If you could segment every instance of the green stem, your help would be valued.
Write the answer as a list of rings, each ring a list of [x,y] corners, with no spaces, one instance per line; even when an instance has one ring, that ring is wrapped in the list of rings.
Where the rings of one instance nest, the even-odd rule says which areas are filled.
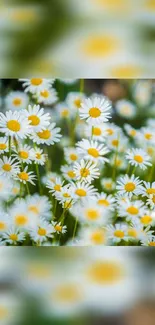
[[[78,219],[76,218],[73,232],[73,236],[72,239],[76,238],[75,237],[77,227],[78,221]]]
[[[126,174],[129,175],[130,171],[130,165],[129,163],[126,171]]]
[[[30,195],[30,192],[28,182],[26,182],[26,187],[28,195]]]
[[[36,164],[36,171],[38,180],[39,188],[40,195],[42,195],[42,190],[40,176],[38,164]]]
[[[54,218],[56,214],[57,204],[57,200],[55,199],[54,212]]]
[[[149,176],[149,177],[148,181],[151,182],[153,178],[155,165],[153,164],[150,171]]]

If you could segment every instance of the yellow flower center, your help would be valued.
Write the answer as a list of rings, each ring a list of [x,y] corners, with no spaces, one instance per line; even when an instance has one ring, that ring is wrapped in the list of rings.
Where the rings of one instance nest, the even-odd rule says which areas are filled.
[[[57,184],[54,186],[54,190],[57,191],[59,191],[60,193],[61,189],[61,185]]]
[[[149,246],[155,246],[155,242],[151,242],[150,241]]]
[[[111,135],[110,136],[114,134],[114,131],[112,129],[108,129],[105,131],[109,134],[107,135]]]
[[[147,150],[148,154],[152,156],[154,152],[154,149],[150,147],[148,147]]]
[[[45,91],[41,91],[40,93],[42,97],[47,98],[49,97],[49,91],[47,90],[43,90]]]
[[[18,236],[15,234],[10,234],[9,238],[14,241],[17,241],[18,240]]]
[[[128,79],[132,78],[136,78],[136,77],[141,75],[142,73],[142,69],[140,67],[136,66],[129,65],[127,66],[118,66],[112,69],[111,73],[111,77],[118,78],[128,78]]]
[[[78,289],[77,285],[67,284],[65,284],[60,287],[56,288],[55,292],[54,293],[54,298],[57,302],[57,300],[63,303],[67,303],[69,304],[79,300],[81,295]]]
[[[40,153],[36,153],[36,159],[41,159],[41,154]]]
[[[64,192],[63,197],[68,198],[71,196],[67,193],[65,193]]]
[[[81,197],[85,197],[87,193],[84,189],[80,189],[80,188],[76,190],[75,193],[77,195]]]
[[[26,181],[28,181],[29,177],[28,173],[24,172],[22,172],[18,174],[18,176],[21,180]]]
[[[77,156],[76,154],[71,154],[70,157],[71,160],[76,161],[78,157]]]
[[[39,125],[40,121],[40,118],[39,117],[35,115],[32,115],[28,117],[29,122],[30,120],[30,125],[35,126]]]
[[[0,150],[5,150],[7,147],[8,146],[4,143],[0,143]]]
[[[63,231],[62,230],[62,226],[57,224],[57,225],[54,226],[54,229],[59,232]]]
[[[98,36],[95,35],[88,38],[88,39],[84,41],[84,43],[82,47],[82,52],[89,57],[92,58],[106,57],[107,56],[115,53],[119,47],[118,40],[115,39],[112,35]]]
[[[93,135],[98,136],[100,136],[102,133],[100,128],[96,127],[93,128],[93,133],[92,131]]]
[[[118,146],[119,142],[117,139],[113,139],[115,140],[112,140],[112,145],[116,147]]]
[[[132,237],[137,238],[137,231],[134,229],[129,229],[128,232],[128,236]]]
[[[92,107],[89,111],[89,115],[93,118],[98,118],[101,114],[101,110],[100,109],[96,107]]]
[[[109,200],[103,199],[99,199],[98,202],[99,205],[108,206],[110,205],[108,201]]]
[[[153,195],[152,200],[155,205],[155,195]]]
[[[68,117],[69,113],[70,112],[66,109],[65,109],[61,112],[61,116],[64,117]]]
[[[95,245],[99,245],[103,244],[105,240],[104,233],[103,231],[97,230],[99,231],[95,231],[93,234],[92,232],[91,239],[91,240]]]
[[[43,80],[44,79],[38,78],[32,78],[31,80],[31,84],[35,86],[38,86],[42,84]]]
[[[8,315],[8,311],[6,307],[2,306],[0,306],[0,320],[4,320]]]
[[[89,169],[83,168],[80,170],[81,177],[88,177],[86,176],[90,175],[90,173]]]
[[[152,221],[152,217],[148,215],[144,215],[144,217],[143,215],[141,219],[140,219],[142,224],[146,225],[151,223]]]
[[[152,134],[148,133],[147,134],[146,132],[145,137],[147,140],[151,140],[152,138]]]
[[[22,102],[23,101],[19,98],[15,98],[13,101],[13,103],[15,106],[19,106]]]
[[[0,221],[0,231],[4,231],[6,228],[6,224],[4,222]]]
[[[76,176],[74,172],[72,171],[68,171],[67,174],[70,178],[74,178]]]
[[[48,140],[50,138],[51,134],[51,132],[50,131],[46,129],[47,130],[44,130],[40,132],[37,133],[38,137],[42,139]]]
[[[72,201],[70,200],[71,201],[68,200],[64,202],[64,208],[66,209],[70,209],[72,206]]]
[[[29,155],[28,152],[24,151],[20,151],[19,154],[20,158],[25,159],[27,159]]]
[[[99,157],[99,153],[97,149],[93,148],[89,148],[87,152],[89,152],[87,153],[95,158]]]
[[[155,194],[155,188],[150,188],[146,190],[146,193],[149,194]]]
[[[137,133],[135,130],[131,130],[130,133],[131,136],[135,137]]]
[[[130,182],[128,183],[126,183],[125,186],[125,190],[128,192],[133,192],[135,189],[136,188],[134,183]]]
[[[20,123],[16,120],[11,120],[7,122],[7,128],[12,131],[15,132],[16,132],[20,131],[20,127],[21,129]]]
[[[137,215],[139,213],[139,209],[133,206],[129,206],[131,207],[128,207],[126,211],[132,215]]]
[[[15,221],[16,225],[21,226],[23,226],[27,224],[28,220],[27,216],[23,215],[18,215],[15,217]]]
[[[87,274],[92,281],[99,285],[107,285],[116,283],[122,278],[123,274],[122,265],[121,267],[118,263],[111,261],[96,261],[88,270]]]
[[[123,238],[124,236],[124,231],[120,230],[115,230],[114,232],[114,236],[119,238]]]
[[[47,231],[45,231],[47,230],[43,228],[39,228],[38,231],[38,235],[42,236],[46,236]]]
[[[4,171],[8,172],[12,170],[10,169],[12,169],[10,164],[4,164],[2,167]]]
[[[29,209],[28,207],[29,211],[30,211],[36,214],[40,213],[39,212],[39,210],[36,206],[32,205],[30,207],[29,205]]]
[[[155,9],[155,1],[153,0],[146,0],[146,8],[152,11],[154,11]]]
[[[135,161],[139,163],[143,163],[143,157],[139,155],[135,155],[134,158]]]
[[[105,188],[110,189],[108,190],[112,189],[112,183],[108,182],[106,183],[105,184]]]
[[[82,99],[78,98],[74,100],[74,103],[77,108],[80,108],[81,106],[81,100]]]
[[[97,210],[93,209],[89,209],[86,211],[87,217],[89,220],[95,220],[99,218],[99,212]]]

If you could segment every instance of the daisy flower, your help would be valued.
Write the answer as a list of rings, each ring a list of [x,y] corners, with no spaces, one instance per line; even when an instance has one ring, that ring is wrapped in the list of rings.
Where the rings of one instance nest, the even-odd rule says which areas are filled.
[[[106,195],[108,194],[101,192],[103,193],[97,194],[97,205],[101,207],[102,208],[107,209],[113,211],[115,208],[115,198],[111,195]]]
[[[42,217],[46,219],[50,219],[52,214],[51,210],[52,206],[52,205],[47,196],[40,196],[40,195],[36,193],[36,194],[29,196],[26,197],[25,204],[26,204],[26,208],[31,216],[37,216],[37,218]]]
[[[125,130],[128,135],[129,136],[134,139],[136,138],[139,132],[139,131],[134,128],[130,125],[129,124],[125,124],[124,127]]]
[[[140,216],[140,223],[145,227],[150,226],[154,226],[155,224],[155,212],[153,212],[148,210],[144,212],[146,213],[145,214]]]
[[[26,145],[21,145],[20,143],[18,150],[14,150],[16,154],[14,156],[20,160],[18,161],[25,163],[30,164],[32,163],[33,153],[33,149],[29,146],[25,144]]]
[[[127,164],[126,159],[125,161],[123,156],[122,158],[120,154],[116,156],[116,154],[113,154],[110,159],[110,161],[111,165],[119,170],[126,170],[127,168]]]
[[[37,100],[38,103],[41,104],[48,105],[52,105],[57,102],[58,98],[56,90],[52,88],[46,88],[40,91],[34,96]]]
[[[51,190],[49,192],[53,194],[51,195],[55,195],[60,192],[61,192],[64,182],[59,176],[58,178],[55,179],[57,180],[51,181],[52,180],[47,181],[46,187],[49,189]]]
[[[138,200],[131,202],[131,201],[127,199],[126,201],[120,203],[122,204],[118,206],[118,213],[120,217],[125,217],[130,221],[135,221],[135,219],[139,217],[145,213],[145,211],[144,202]]]
[[[110,178],[105,178],[101,180],[101,184],[104,189],[109,192],[113,191],[114,189],[115,191],[115,182]]]
[[[116,224],[115,226],[111,225],[110,225],[106,227],[107,233],[107,235],[108,239],[109,239],[115,244],[119,243],[121,240],[127,240],[127,226],[123,224]]]
[[[70,210],[71,214],[83,223],[86,224],[92,225],[96,225],[98,224],[103,225],[107,224],[108,218],[108,214],[106,213],[105,212],[102,207],[101,207],[96,204],[96,200],[94,198],[88,199],[90,198],[83,200],[82,203],[78,203],[74,205],[72,209]]]
[[[56,112],[58,119],[67,119],[72,117],[73,116],[73,112],[68,106],[66,103],[67,102],[63,102],[58,104],[57,104],[55,108],[56,110]]]
[[[8,177],[13,177],[18,174],[20,169],[19,168],[19,164],[15,158],[11,158],[11,157],[4,156],[1,160],[0,158],[0,175],[2,175]]]
[[[76,149],[73,147],[67,147],[69,148],[64,148],[64,150],[65,160],[66,160],[68,164],[72,164],[79,160],[79,154],[77,150],[78,149]]]
[[[90,98],[86,99],[82,102],[81,107],[79,110],[80,117],[81,119],[85,119],[87,123],[88,123],[91,125],[96,125],[105,122],[107,122],[111,116],[110,115],[111,105],[109,101],[104,97],[102,99],[98,97],[91,99]]]
[[[153,128],[148,127],[144,127],[140,129],[137,137],[137,142],[138,140],[139,145],[154,145],[155,141],[155,132]]]
[[[65,165],[61,167],[61,172],[62,172],[65,179],[69,181],[72,181],[76,179],[76,175],[74,171],[72,166]]]
[[[1,174],[0,179],[0,200],[5,200],[7,201],[9,199],[12,194],[12,190],[13,186],[12,179],[7,179],[7,183],[6,180],[6,176],[4,175],[2,176]]]
[[[25,233],[21,231],[15,227],[14,226],[10,226],[10,227],[3,235],[3,239],[5,243],[12,245],[17,245],[25,240]]]
[[[139,241],[141,239],[143,230],[143,225],[142,225],[137,222],[133,222],[130,226],[127,226],[127,235],[129,240],[135,242],[135,241]]]
[[[52,84],[54,83],[54,79],[48,79],[36,78],[33,78],[29,79],[19,79],[19,81],[23,82],[22,86],[25,88],[25,92],[29,92],[33,94],[44,90],[44,89],[48,89],[51,88]]]
[[[53,232],[56,233],[61,234],[65,234],[67,231],[67,226],[63,225],[65,226],[63,226],[60,221],[59,223],[53,221],[51,223],[53,227]]]
[[[127,175],[126,175],[120,178],[117,182],[116,188],[119,192],[120,195],[126,195],[131,199],[132,196],[135,195],[137,196],[139,192],[139,190],[143,187],[141,186],[142,182],[139,178],[140,177],[135,177],[134,173],[131,177]]]
[[[90,183],[95,179],[99,177],[100,173],[99,174],[99,169],[97,167],[97,163],[95,163],[91,161],[86,161],[82,159],[79,163],[77,162],[74,164],[73,169],[76,175],[76,177],[78,181],[82,181]]]
[[[4,233],[3,232],[7,231],[8,228],[10,224],[10,220],[9,215],[8,216],[5,212],[1,211],[0,216],[0,235]]]
[[[138,194],[143,196],[144,198],[144,196],[150,198],[150,195],[155,195],[155,182],[150,183],[150,182],[143,181],[143,187],[142,185],[138,192]]]
[[[40,105],[35,105],[33,106],[29,105],[27,110],[24,110],[24,114],[28,120],[30,125],[31,125],[31,129],[35,132],[37,132],[41,131],[45,129],[49,126],[51,117],[50,118],[50,114],[48,113],[45,114],[43,108],[40,108]]]
[[[26,203],[24,199],[17,199],[11,207],[9,208],[8,213],[10,217],[11,221],[12,224],[19,229],[27,230],[30,225],[36,223],[36,219],[32,218],[32,215],[30,219],[30,217],[29,213],[27,209]]]
[[[8,138],[6,137],[0,137],[0,154],[7,152],[8,152]]]
[[[80,155],[84,157],[82,158],[89,160],[89,159],[94,161],[98,162],[98,161],[103,163],[109,161],[105,156],[109,151],[107,147],[102,144],[101,144],[96,141],[91,140],[91,141],[84,139],[81,141],[80,141],[76,144],[78,148],[79,149],[77,149]]]
[[[83,93],[77,92],[71,92],[67,95],[66,100],[66,102],[69,108],[73,110],[75,110],[75,115],[77,111],[78,108],[79,110],[81,107],[82,102],[84,101],[86,97],[85,96]]]
[[[48,126],[48,127],[41,131],[36,133],[32,133],[31,138],[35,143],[40,144],[45,144],[49,146],[59,142],[62,135],[59,133],[61,129],[57,127],[55,128],[56,123],[53,123]]]
[[[48,172],[43,176],[42,176],[41,180],[44,185],[46,185],[47,181],[55,182],[57,180],[55,179],[59,177],[59,174],[57,173],[52,172]]]
[[[105,139],[107,135],[106,126],[102,123],[100,124],[95,125],[94,124],[93,129],[91,125],[86,125],[84,132],[85,136],[88,137],[93,138],[93,140],[96,140],[101,142],[105,141]]]
[[[73,199],[73,195],[71,186],[67,184],[68,185],[63,186],[61,189],[61,191],[57,191],[55,194],[56,199],[62,203],[66,201],[69,201]]]
[[[37,164],[43,166],[45,163],[47,159],[47,155],[43,153],[43,149],[38,148],[34,148],[32,151],[32,159],[36,165]]]
[[[141,241],[142,245],[143,246],[148,246],[155,247],[155,236],[150,236],[152,237],[144,239]]]
[[[31,130],[30,123],[23,113],[16,111],[12,112],[11,110],[9,111],[7,111],[6,114],[4,114],[0,112],[0,132],[5,133],[6,136],[12,136],[16,138],[20,138],[23,139],[27,137],[30,133]]]
[[[83,245],[88,246],[98,246],[102,245],[103,246],[107,244],[106,231],[106,230],[100,227],[86,227],[81,230],[79,234],[80,239],[84,241],[85,244]]]
[[[29,232],[30,234],[31,239],[35,242],[40,244],[48,239],[53,237],[53,234],[54,230],[53,226],[43,219],[40,219],[39,223],[35,226],[37,227],[30,228]]]
[[[131,119],[135,118],[136,114],[137,114],[137,110],[135,105],[129,101],[124,99],[117,101],[117,103],[115,105],[116,111],[118,115],[122,117],[127,119]]]
[[[119,127],[113,123],[106,123],[105,125],[105,129],[107,134],[107,138],[114,137],[114,136],[118,138],[118,134],[119,134],[121,130],[120,127]]]
[[[27,94],[24,93],[20,91],[13,91],[9,93],[5,98],[5,103],[6,109],[16,110],[25,109],[26,109],[26,108],[28,104],[29,99],[27,95]]]
[[[94,187],[95,186],[93,186],[89,184],[85,184],[85,182],[76,182],[76,184],[72,183],[71,189],[74,194],[74,195],[76,199],[80,199],[93,196],[95,195],[97,191]]]
[[[129,162],[132,166],[139,167],[144,170],[149,166],[153,165],[150,163],[150,159],[151,159],[143,149],[139,149],[135,148],[137,149],[129,149],[127,152],[126,159],[130,161]]]
[[[114,151],[118,151],[119,153],[126,152],[127,147],[128,143],[128,138],[122,133],[124,132],[122,132],[118,133],[118,134],[107,139],[107,143],[108,147]]]
[[[28,167],[27,165],[24,169],[24,170],[18,172],[15,178],[17,180],[25,184],[29,182],[30,183],[33,185],[35,185],[34,180],[36,180],[36,176],[32,173],[34,172],[29,171],[31,172],[28,172]]]
[[[149,195],[149,198],[147,200],[146,205],[149,205],[151,209],[154,209],[155,207],[155,194],[153,194]]]

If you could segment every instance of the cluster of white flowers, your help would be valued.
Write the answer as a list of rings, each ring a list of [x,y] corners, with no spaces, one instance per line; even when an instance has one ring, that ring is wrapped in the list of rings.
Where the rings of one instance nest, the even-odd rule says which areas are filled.
[[[24,92],[13,91],[5,97],[5,111],[0,113],[0,203],[1,207],[0,220],[0,245],[45,245],[95,245],[144,245],[155,246],[155,181],[154,177],[155,157],[155,142],[154,119],[146,119],[146,126],[137,129],[126,123],[121,127],[110,121],[115,113],[123,118],[132,119],[136,116],[136,104],[131,103],[127,100],[118,101],[114,108],[108,98],[94,94],[88,98],[83,92],[69,92],[64,102],[56,103],[58,96],[56,91],[53,87],[54,79],[20,79],[24,88]],[[60,127],[56,127],[56,123],[61,126],[63,137],[60,133]],[[57,143],[55,152],[51,147]],[[53,169],[54,161],[56,165]],[[62,158],[62,150],[64,154]]]

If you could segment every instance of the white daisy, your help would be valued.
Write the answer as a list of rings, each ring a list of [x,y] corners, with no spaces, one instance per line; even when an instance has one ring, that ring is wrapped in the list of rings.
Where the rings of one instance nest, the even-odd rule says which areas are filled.
[[[115,198],[111,195],[106,195],[108,194],[101,192],[103,193],[97,194],[97,205],[105,209],[113,211],[115,208]]]
[[[84,229],[83,227],[79,234],[79,238],[84,241],[86,247],[87,246],[98,246],[102,245],[103,246],[107,245],[106,230],[101,227],[85,227]]]
[[[62,102],[58,104],[57,104],[55,108],[56,110],[56,114],[58,119],[68,119],[72,117],[73,116],[73,112],[68,106],[66,103],[67,102]]]
[[[30,124],[29,122],[23,113],[17,111],[11,112],[13,111],[7,111],[6,114],[4,114],[0,112],[0,132],[4,133],[7,136],[13,136],[16,138],[26,138],[29,134],[31,130]]]
[[[107,138],[114,137],[118,138],[118,135],[121,131],[120,127],[119,127],[113,123],[106,123],[105,126],[106,132],[107,134]]]
[[[154,211],[150,211],[149,210],[145,211],[145,214],[140,216],[140,223],[145,227],[150,226],[154,226],[155,224],[155,213]]]
[[[10,219],[9,215],[2,211],[1,210],[0,217],[0,235],[4,233],[3,232],[7,231],[8,228],[10,224]]]
[[[137,110],[135,105],[131,102],[127,100],[123,99],[118,101],[117,102],[115,105],[116,111],[118,115],[122,117],[127,119],[131,119],[135,118],[136,114],[137,114]]]
[[[32,133],[31,137],[34,142],[38,144],[45,144],[49,146],[59,142],[62,135],[59,133],[61,129],[58,127],[55,128],[56,123],[53,123],[48,126],[48,127],[41,131],[36,133]]]
[[[70,164],[74,163],[76,163],[74,162],[79,160],[79,154],[77,150],[78,149],[76,149],[73,147],[67,147],[69,148],[64,148],[64,151],[65,159],[69,165]]]
[[[28,167],[27,165],[24,169],[24,170],[18,172],[15,178],[17,180],[25,184],[28,183],[32,183],[30,184],[35,185],[34,180],[36,180],[36,176],[32,173],[34,172],[29,171],[31,172],[28,172]]]
[[[44,154],[43,149],[37,148],[37,147],[33,149],[32,152],[32,160],[33,160],[35,164],[42,165],[44,165],[48,157],[47,158],[47,154]]]
[[[85,136],[90,138],[94,138],[92,139],[95,140],[102,142],[106,140],[105,139],[107,135],[106,127],[105,124],[101,123],[101,124],[94,125],[92,129],[92,126],[90,125],[86,125],[84,132]]]
[[[143,225],[137,222],[133,222],[130,226],[127,226],[127,235],[129,240],[135,242],[135,241],[139,241],[143,236]]]
[[[149,198],[147,200],[146,205],[149,205],[151,209],[154,209],[155,207],[155,194],[153,194],[149,195]]]
[[[155,182],[150,183],[150,182],[143,181],[143,186],[139,189],[138,194],[143,196],[144,198],[144,196],[150,198],[150,195],[155,195]]]
[[[45,89],[49,89],[54,82],[54,79],[48,79],[36,78],[33,78],[29,79],[19,79],[19,81],[23,82],[22,86],[25,88],[25,92],[29,92],[33,94],[41,91]]]
[[[62,203],[66,201],[72,201],[74,197],[73,195],[71,186],[67,184],[68,185],[62,186],[61,191],[59,191],[55,192],[55,195],[56,199]]]
[[[9,208],[8,213],[10,217],[11,221],[12,224],[19,229],[27,230],[30,225],[34,225],[36,222],[36,218],[32,218],[32,215],[31,217],[27,208],[26,203],[24,199],[17,199],[11,207]]]
[[[127,226],[123,224],[115,224],[115,226],[111,225],[110,225],[106,227],[107,233],[108,240],[109,239],[115,244],[116,242],[116,244],[120,242],[122,240],[127,240]]]
[[[0,158],[0,175],[2,175],[8,177],[13,177],[18,174],[20,169],[19,168],[19,164],[15,158],[11,158],[11,157],[4,156],[1,160]]]
[[[0,137],[0,154],[5,153],[3,152],[8,152],[8,138],[6,137]]]
[[[55,183],[56,181],[56,177],[57,179],[60,175],[56,173],[52,172],[46,172],[48,173],[44,175],[41,179],[43,184],[44,184],[45,186],[48,181],[51,182]]]
[[[77,162],[74,164],[73,169],[76,175],[76,177],[78,181],[82,181],[90,183],[95,179],[99,177],[100,173],[99,174],[99,169],[97,167],[97,163],[90,161],[86,161],[82,159],[79,163]]]
[[[133,195],[137,195],[139,194],[139,190],[142,188],[141,183],[142,185],[142,181],[138,178],[140,177],[135,177],[134,173],[131,177],[127,175],[120,177],[120,178],[117,182],[116,188],[119,192],[120,195],[127,195],[131,200],[131,198]]]
[[[20,91],[13,91],[9,93],[5,98],[5,105],[6,109],[16,110],[25,109],[26,109],[26,108],[28,104],[29,99],[27,95],[27,94],[24,93]]]
[[[142,242],[142,246],[148,246],[155,247],[155,236],[151,236],[150,238],[146,238],[141,241]]]
[[[110,178],[104,178],[101,180],[101,184],[104,189],[109,192],[113,191],[114,189],[115,191],[115,182]]]
[[[74,116],[76,113],[78,108],[79,110],[81,107],[82,102],[84,101],[86,97],[85,96],[83,93],[77,92],[71,92],[67,95],[66,100],[66,102],[68,106],[72,111],[73,109],[73,113],[75,110]]]
[[[83,200],[82,203],[78,203],[73,206],[70,211],[73,216],[77,218],[82,223],[90,225],[106,225],[108,221],[108,215],[106,211],[95,202],[97,201],[93,198]]]
[[[128,138],[124,135],[122,131],[120,132],[116,135],[112,136],[107,139],[107,146],[111,149],[115,151],[119,151],[117,152],[122,153],[126,152],[127,147],[128,143]]]
[[[137,149],[129,149],[127,152],[126,159],[130,161],[129,162],[132,166],[139,167],[144,170],[149,166],[153,165],[150,163],[150,159],[151,159],[143,149],[139,149],[135,148]]]
[[[25,240],[25,233],[21,231],[17,228],[13,226],[11,226],[3,235],[3,239],[5,243],[12,245],[17,245]]]
[[[64,178],[69,181],[72,181],[76,179],[76,175],[74,171],[72,166],[64,165],[65,166],[61,166],[61,171],[63,175]]]
[[[54,233],[63,234],[67,232],[67,226],[63,225],[65,226],[63,226],[60,221],[59,223],[57,222],[52,221],[51,223],[53,227],[53,231]]]
[[[114,153],[113,153],[110,159],[110,161],[111,165],[119,170],[126,170],[127,168],[127,162],[124,158],[124,157],[119,154],[117,155]]]
[[[52,88],[46,88],[42,90],[36,93],[38,94],[35,95],[35,99],[36,98],[38,103],[41,104],[47,105],[51,105],[57,102],[58,98],[56,90]]]
[[[125,130],[128,135],[129,136],[134,139],[136,138],[139,132],[139,131],[134,128],[130,125],[129,124],[125,124],[124,127]]]
[[[4,175],[2,176],[1,174],[0,179],[0,200],[5,200],[9,199],[12,194],[13,183],[12,182],[11,177],[9,180],[8,178],[6,183],[6,176]]]
[[[24,114],[28,120],[30,125],[31,125],[31,129],[35,132],[39,132],[45,129],[49,126],[51,117],[50,118],[50,114],[48,113],[45,114],[43,108],[40,108],[40,105],[35,105],[33,106],[29,105],[27,110],[24,110]]]
[[[122,202],[121,203],[118,207],[118,213],[120,217],[125,217],[128,219],[126,220],[132,221],[134,222],[137,218],[144,214],[145,212],[144,202],[140,201],[141,200],[131,201],[127,199],[126,201]]]
[[[102,99],[98,97],[91,99],[89,98],[84,100],[82,104],[81,103],[81,107],[79,110],[80,118],[82,119],[86,119],[86,122],[90,124],[91,125],[95,125],[99,124],[103,122],[107,122],[111,116],[110,115],[111,105],[107,98],[103,97]]]
[[[141,145],[154,145],[155,143],[155,132],[153,128],[149,127],[144,127],[140,129],[138,134],[137,136],[137,140],[140,146]]]
[[[48,239],[53,237],[53,234],[54,230],[52,225],[43,219],[40,219],[40,220],[36,226],[29,230],[30,236],[33,241],[38,243],[39,244],[40,244]]]
[[[26,201],[25,201],[27,208],[28,211],[30,215],[35,217],[36,215],[39,219],[39,217],[42,217],[46,219],[50,219],[52,215],[51,209],[52,207],[52,205],[47,196],[40,196],[40,195],[36,193],[36,194],[29,196],[26,197]]]
[[[95,195],[97,191],[97,189],[93,188],[95,187],[89,184],[85,184],[85,182],[76,182],[76,184],[73,184],[72,182],[71,190],[72,188],[72,192],[73,192],[76,199],[80,199],[88,197],[91,197]]]
[[[55,179],[57,180],[51,181],[53,180],[48,180],[46,186],[49,190],[50,188],[50,191],[49,192],[53,194],[51,195],[54,195],[58,193],[59,192],[61,192],[64,182],[64,180],[63,182],[59,176],[58,178]]]
[[[19,159],[19,161],[23,162],[24,163],[30,164],[32,163],[33,153],[33,149],[29,146],[25,144],[25,145],[20,144],[18,150],[14,149],[16,150],[14,150],[16,154],[14,156]]]
[[[91,140],[91,141],[84,139],[81,141],[80,141],[76,144],[78,148],[79,149],[77,149],[80,155],[85,159],[89,160],[89,159],[97,162],[98,161],[104,163],[110,161],[104,156],[109,152],[108,148],[104,145],[99,143],[96,141]]]

